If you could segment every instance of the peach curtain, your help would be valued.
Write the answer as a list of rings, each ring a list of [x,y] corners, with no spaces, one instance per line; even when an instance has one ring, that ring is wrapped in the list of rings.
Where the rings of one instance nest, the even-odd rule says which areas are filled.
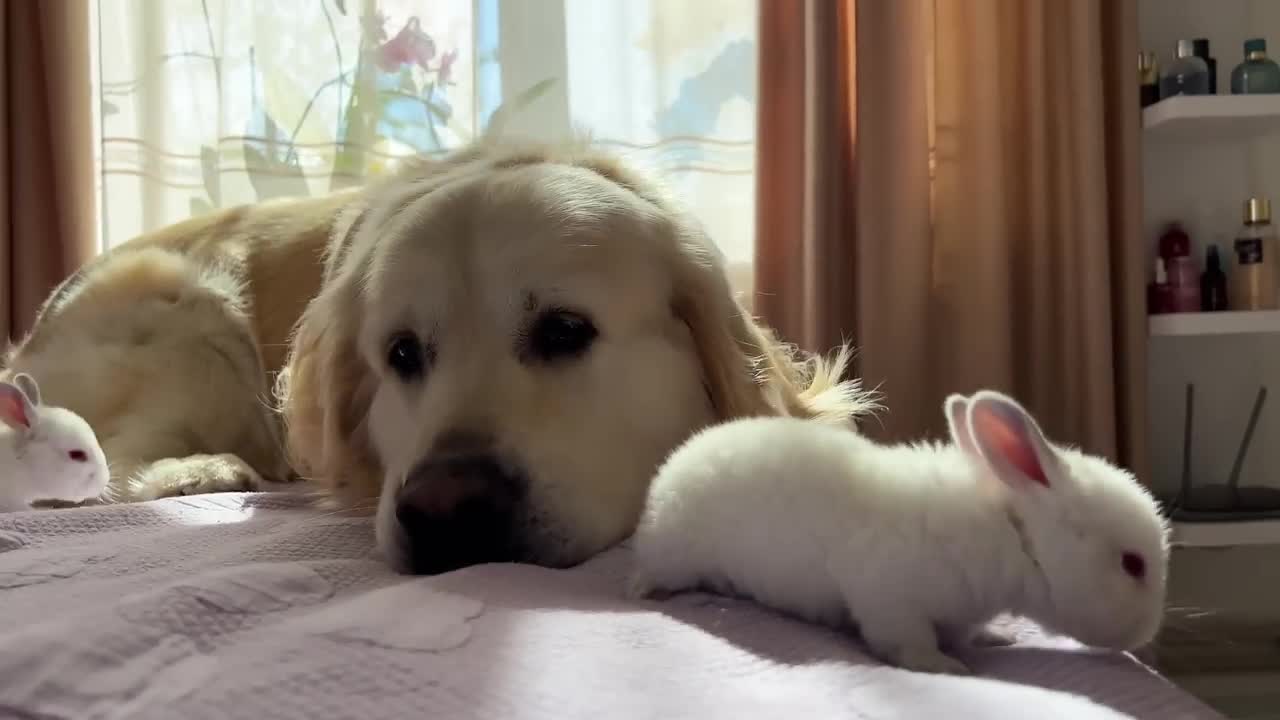
[[[89,8],[85,0],[0,0],[0,135],[0,332],[14,341],[28,329],[41,303],[54,286],[95,253],[91,67],[89,45]]]
[[[845,339],[859,347],[858,371],[868,384],[881,386],[888,410],[865,430],[888,440],[938,435],[946,430],[940,407],[945,394],[989,387],[1012,393],[1038,415],[1050,435],[1118,459],[1140,473],[1146,468],[1144,264],[1140,239],[1139,110],[1134,64],[1137,48],[1137,0],[803,0],[761,0],[757,249],[755,310],[785,337],[806,348],[825,351]]]

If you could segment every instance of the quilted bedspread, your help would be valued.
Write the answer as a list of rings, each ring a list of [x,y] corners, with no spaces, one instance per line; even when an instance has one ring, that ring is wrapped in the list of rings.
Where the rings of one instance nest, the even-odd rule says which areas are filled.
[[[1220,717],[1129,656],[1091,651],[1027,627],[1015,647],[972,651],[977,677],[933,676],[889,668],[866,657],[854,638],[767,611],[746,601],[690,593],[662,602],[630,602],[621,595],[630,552],[621,546],[569,571],[503,564],[479,566],[431,578],[398,576],[378,562],[369,519],[323,513],[297,493],[253,493],[174,498],[142,504],[0,514],[0,718],[309,718],[501,718],[541,720],[643,718],[715,720],[721,718],[1039,718],[1140,718],[1183,720]]]

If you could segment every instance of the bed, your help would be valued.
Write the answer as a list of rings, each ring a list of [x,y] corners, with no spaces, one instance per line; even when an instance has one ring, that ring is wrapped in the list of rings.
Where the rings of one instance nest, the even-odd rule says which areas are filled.
[[[431,578],[395,576],[377,560],[369,520],[318,511],[302,492],[199,495],[130,505],[0,514],[0,718],[314,718],[509,718],[514,719],[645,718],[714,720],[718,718],[1123,718],[1193,720],[1221,717],[1128,655],[1090,651],[1023,625],[1015,647],[972,651],[977,677],[930,676],[887,667],[870,660],[849,637],[764,610],[745,601],[700,594],[680,595],[664,603],[626,601],[621,591],[630,551],[621,546],[569,571],[505,564],[478,566]]]

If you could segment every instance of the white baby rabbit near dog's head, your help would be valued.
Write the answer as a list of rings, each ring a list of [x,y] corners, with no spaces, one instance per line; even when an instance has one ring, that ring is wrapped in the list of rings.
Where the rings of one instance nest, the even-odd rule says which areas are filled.
[[[1152,496],[1126,471],[1100,458],[1048,442],[1036,421],[1015,401],[995,391],[981,391],[969,398],[952,394],[944,404],[952,438],[960,449],[987,471],[985,476],[1002,482],[1014,521],[1018,524],[1030,557],[1042,568],[1048,591],[1044,601],[1051,604],[1040,617],[1052,617],[1058,630],[1088,644],[1106,647],[1134,648],[1150,641],[1160,625],[1164,609],[1168,550],[1167,527]]]
[[[829,625],[856,624],[871,653],[900,667],[935,672],[968,672],[967,665],[949,652],[968,646],[1009,642],[1009,636],[986,625],[1004,611],[1023,616],[1089,645],[1129,651],[1152,641],[1162,621],[1167,565],[1167,526],[1154,500],[1131,474],[1102,459],[1049,443],[1034,420],[1016,401],[991,390],[968,397],[952,396],[945,404],[952,443],[879,444],[851,430],[794,418],[751,418],[715,425],[694,435],[671,455],[655,475],[633,543],[635,566],[627,588],[632,597],[652,597],[694,588],[745,596],[768,606]]]

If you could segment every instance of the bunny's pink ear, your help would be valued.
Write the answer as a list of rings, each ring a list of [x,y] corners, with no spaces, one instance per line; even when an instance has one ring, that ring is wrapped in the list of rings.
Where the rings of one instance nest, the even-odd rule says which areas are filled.
[[[1017,403],[1008,397],[992,391],[982,391],[974,396],[970,404],[968,418],[973,438],[983,456],[1003,482],[1018,488],[1031,481],[1046,487],[1050,486],[1050,475],[1045,464],[1054,460],[1054,453],[1034,419]]]
[[[12,383],[5,382],[0,384],[0,421],[16,430],[25,431],[30,429],[35,420],[35,409],[28,397],[20,388]]]

